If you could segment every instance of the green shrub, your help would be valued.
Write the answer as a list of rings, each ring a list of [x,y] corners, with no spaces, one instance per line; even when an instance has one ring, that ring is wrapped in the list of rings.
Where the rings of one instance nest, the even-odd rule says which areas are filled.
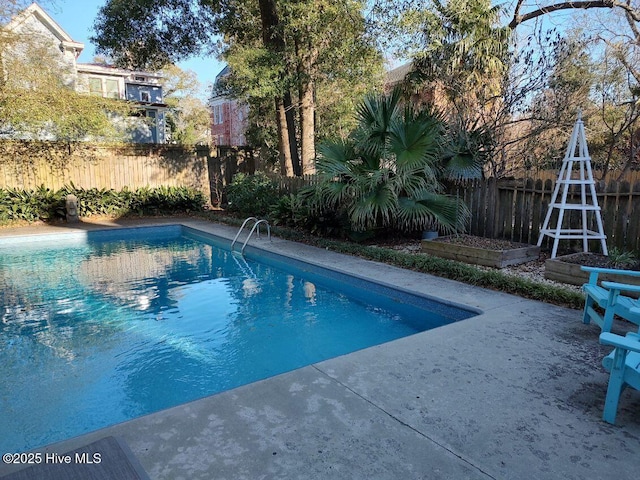
[[[272,206],[269,216],[274,225],[278,225],[290,227],[317,235],[333,237],[351,237],[352,233],[349,220],[344,211],[323,209],[315,200],[315,190],[311,188],[304,188],[296,194],[289,194],[282,197]],[[363,236],[369,233],[364,231]]]
[[[54,192],[43,186],[33,190],[23,190],[14,188],[0,189],[0,220],[15,220],[34,221],[40,219],[48,219],[55,218],[60,215],[64,215],[64,194],[59,191]]]
[[[614,267],[620,269],[634,269],[635,266],[638,265],[638,260],[634,253],[622,250],[612,246],[608,253],[609,260]]]
[[[171,187],[161,186],[154,188],[141,188],[132,192],[122,191],[127,194],[129,203],[127,209],[131,212],[139,215],[160,214],[169,214],[177,212],[186,212],[201,211],[206,202],[203,194],[198,191],[184,187]]]
[[[228,205],[227,210],[232,213],[242,216],[251,216],[262,217],[267,216],[272,208],[278,201],[280,197],[278,186],[263,173],[258,173],[251,175],[240,173],[234,176],[232,181],[226,188],[226,193]]]
[[[299,195],[289,194],[279,198],[272,207],[270,211],[270,218],[275,225],[280,225],[298,228],[307,228],[307,224],[310,216],[310,209]]]
[[[26,221],[64,219],[66,215],[66,196],[73,193],[78,199],[78,214],[83,217],[95,215],[125,215],[129,214],[146,215],[168,214],[201,211],[206,201],[203,193],[188,187],[168,187],[164,186],[152,188],[146,187],[131,191],[126,188],[119,192],[112,189],[80,188],[70,184],[55,192],[43,186],[34,190],[0,189],[0,220],[22,220]]]

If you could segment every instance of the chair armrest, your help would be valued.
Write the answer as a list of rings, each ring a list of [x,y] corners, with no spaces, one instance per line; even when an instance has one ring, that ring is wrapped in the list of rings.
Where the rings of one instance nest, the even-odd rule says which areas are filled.
[[[632,292],[636,292],[640,293],[640,285],[633,285],[614,282],[607,281],[603,281],[602,286],[610,290],[628,291]]]
[[[592,273],[599,273],[610,274],[623,275],[635,277],[640,277],[640,271],[636,270],[632,270],[616,269],[595,267],[585,266],[580,266],[581,270]]]
[[[636,352],[640,353],[640,340],[637,335],[633,335],[626,337],[607,332],[601,334],[599,339],[601,344],[605,345],[609,345],[629,351]]]

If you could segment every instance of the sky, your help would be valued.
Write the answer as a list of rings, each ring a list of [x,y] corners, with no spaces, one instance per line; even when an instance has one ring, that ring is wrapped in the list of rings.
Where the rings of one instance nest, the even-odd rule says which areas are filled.
[[[106,0],[53,0],[39,2],[41,7],[46,11],[73,40],[84,44],[84,49],[78,59],[78,63],[91,63],[95,54],[95,46],[90,43],[89,37],[94,35],[93,24],[100,8],[105,4]],[[201,84],[201,92],[200,96],[204,101],[207,96],[206,87],[214,81],[216,75],[223,69],[224,65],[213,57],[208,58],[192,58],[177,65],[184,70],[191,70],[196,73]]]

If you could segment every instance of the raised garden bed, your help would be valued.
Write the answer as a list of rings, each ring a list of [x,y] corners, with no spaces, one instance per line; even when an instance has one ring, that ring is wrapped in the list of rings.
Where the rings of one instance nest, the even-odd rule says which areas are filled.
[[[431,255],[472,264],[487,266],[497,268],[502,268],[512,265],[524,263],[538,258],[540,251],[540,247],[502,240],[490,239],[468,235],[442,236],[432,240],[423,240],[421,244],[423,252]]]
[[[581,266],[592,266],[604,268],[622,268],[614,266],[608,257],[600,254],[580,252],[568,255],[560,256],[553,259],[547,259],[545,262],[545,278],[555,281],[577,285],[582,285],[588,281],[589,273],[581,270]],[[633,277],[611,274],[602,274],[597,278],[602,281],[611,281],[636,285],[640,285],[640,277]],[[633,265],[624,268],[637,270],[639,266]]]

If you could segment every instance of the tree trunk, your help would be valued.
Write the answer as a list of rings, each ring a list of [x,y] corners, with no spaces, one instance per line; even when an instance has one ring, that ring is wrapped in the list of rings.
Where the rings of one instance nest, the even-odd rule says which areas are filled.
[[[293,166],[290,149],[288,146],[289,138],[284,103],[281,98],[275,98],[277,120],[280,165],[280,173],[285,176],[289,177],[294,175]]]
[[[311,174],[315,173],[315,104],[314,65],[318,56],[318,47],[305,40],[295,39],[295,49],[297,58],[298,88],[300,107],[300,125],[301,133],[300,137],[302,170],[302,174]]]
[[[315,113],[314,90],[314,86],[312,81],[303,81],[300,87],[300,113],[301,135],[301,148],[302,174],[311,174],[315,173]]]
[[[280,156],[285,165],[284,171],[290,171],[295,175],[300,176],[302,172],[298,153],[294,114],[291,103],[291,97],[289,92],[286,92],[282,99],[276,99],[276,117],[277,121],[280,152]],[[276,53],[280,53],[284,52],[285,46],[284,38],[279,29],[279,19],[277,13],[276,4],[274,0],[259,0],[259,4],[262,27],[262,37],[264,46],[269,50]],[[291,170],[288,169],[291,164]]]
[[[302,176],[302,168],[298,151],[295,124],[294,109],[293,107],[290,93],[286,91],[283,98],[283,102],[286,124],[286,131],[291,159],[292,168],[294,176]]]

